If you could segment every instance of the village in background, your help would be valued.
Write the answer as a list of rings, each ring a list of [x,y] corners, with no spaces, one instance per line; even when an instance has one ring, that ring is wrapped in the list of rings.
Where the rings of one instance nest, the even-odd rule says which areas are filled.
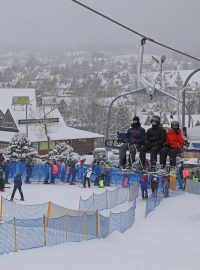
[[[185,79],[197,66],[190,59],[173,56],[166,58],[163,64],[159,61],[160,56],[145,55],[143,63],[143,73],[148,80],[156,86],[160,86],[168,93],[178,98],[178,102],[169,98],[154,95],[153,97],[141,94],[125,96],[113,104],[111,115],[110,124],[108,128],[108,111],[112,100],[121,94],[131,91],[140,87],[137,82],[137,55],[125,49],[120,49],[111,51],[105,50],[89,52],[85,50],[52,52],[17,50],[1,50],[0,55],[0,152],[5,152],[15,134],[25,134],[28,138],[39,155],[44,157],[60,143],[67,143],[80,155],[93,154],[95,148],[103,148],[107,131],[110,138],[116,138],[118,132],[125,132],[130,125],[132,119],[135,115],[139,116],[143,127],[147,129],[151,126],[150,117],[154,115],[159,115],[163,126],[168,129],[172,120],[181,121],[181,93]],[[200,127],[200,113],[199,96],[200,74],[197,73],[190,81],[186,94],[186,127],[190,128],[190,138],[194,139],[195,143],[199,143],[196,134]],[[198,153],[189,153],[189,157],[197,157]]]

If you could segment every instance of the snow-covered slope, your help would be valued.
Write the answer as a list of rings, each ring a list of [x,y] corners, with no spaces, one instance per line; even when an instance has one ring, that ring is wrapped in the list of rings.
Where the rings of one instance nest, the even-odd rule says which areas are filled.
[[[13,268],[16,270],[26,270],[45,269],[52,270],[57,269],[62,270],[67,269],[77,269],[88,270],[93,269],[100,270],[104,269],[125,270],[156,270],[188,270],[190,269],[195,270],[199,269],[200,234],[199,232],[200,224],[200,196],[188,194],[185,194],[180,196],[171,198],[163,199],[160,205],[146,219],[144,218],[145,208],[145,203],[140,197],[137,201],[136,218],[134,226],[123,234],[116,232],[105,239],[86,241],[79,243],[67,243],[52,247],[41,248],[17,252],[6,255],[0,256],[0,263],[1,269],[9,270]],[[68,207],[77,208],[80,194],[86,199],[95,189],[84,189],[77,187],[71,187],[67,185],[42,185],[33,184],[24,186],[24,193],[28,203],[43,202],[50,200],[57,203]],[[96,192],[103,192],[96,188]],[[7,195],[10,190],[6,191]]]

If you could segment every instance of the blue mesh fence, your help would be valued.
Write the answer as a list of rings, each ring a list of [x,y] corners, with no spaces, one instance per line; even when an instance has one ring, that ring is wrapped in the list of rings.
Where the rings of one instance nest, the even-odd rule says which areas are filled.
[[[126,174],[126,178],[128,176],[129,180],[129,184],[133,183],[138,182],[141,174],[135,173],[125,173],[120,169],[116,168],[111,168],[111,183],[115,184],[116,185],[123,185],[123,181]],[[30,178],[31,181],[44,181],[48,170],[49,176],[51,173],[51,168],[46,169],[48,168],[43,164],[32,164],[32,170]],[[27,175],[25,163],[21,162],[12,162],[8,164],[9,172],[9,181],[12,181],[15,175],[20,171],[22,172],[23,178],[25,180]],[[77,166],[76,171],[76,176],[75,178],[77,182],[81,182],[82,184],[83,179],[83,175],[87,167],[86,165],[84,171],[83,168],[79,166]],[[62,170],[61,166],[58,166],[59,171],[57,177],[56,176],[56,181],[67,181],[67,174],[65,173],[64,179],[63,177],[63,173],[60,171]],[[95,181],[95,177],[90,181],[94,182]],[[105,169],[103,166],[101,169],[103,172]]]
[[[121,213],[112,213],[111,211],[110,216],[110,224],[109,233],[111,233],[115,231],[122,231],[120,230],[121,224]]]
[[[113,232],[116,231],[122,232],[122,233],[132,226],[134,222],[135,218],[135,205],[136,205],[135,201],[134,201],[132,206],[125,212],[115,213],[110,212],[110,215],[106,217],[100,214],[99,215],[100,233],[100,237],[104,238],[106,237]]]
[[[107,208],[110,208],[108,209],[115,207],[117,205],[118,195],[118,189],[116,189],[112,191],[108,191],[107,189],[108,194],[107,199],[108,197],[107,202]],[[103,209],[105,209],[104,207]]]
[[[100,194],[95,194],[95,193],[93,194],[94,198],[94,205],[93,209],[95,210],[99,210],[99,211],[110,207],[107,206],[108,202],[107,204],[107,200],[106,198],[108,197],[106,192],[104,192]]]
[[[69,216],[68,219],[67,224],[68,222],[68,241],[71,242],[78,242],[84,240],[84,229],[86,233],[86,226],[85,220],[86,218],[84,214],[83,216],[79,216],[77,217]]]
[[[109,234],[110,221],[110,217],[106,217],[100,214],[99,215],[99,234],[100,238],[106,238]]]
[[[15,251],[14,234],[14,226],[12,222],[8,222],[4,223],[0,223],[0,255],[11,252]]]
[[[120,204],[122,204],[126,202],[127,200],[128,202],[129,196],[129,189],[125,188],[118,188],[118,194],[117,201],[117,205]]]
[[[85,199],[80,198],[79,206],[79,210],[84,211],[94,211],[98,210],[109,209],[114,207],[117,205],[122,204],[128,201],[132,201],[136,199],[138,195],[138,189],[139,187],[137,183],[134,183],[128,188],[117,187],[116,189],[110,191],[106,190],[103,193],[99,194],[95,194],[91,195],[88,199],[83,200]]]
[[[200,195],[200,183],[198,182],[193,182],[190,180],[188,180],[187,192]]]
[[[164,195],[159,194],[158,193],[156,198],[149,197],[147,201],[146,206],[145,217],[157,207],[155,206],[158,206],[159,205],[161,200],[162,200],[163,196]]]
[[[46,239],[47,241],[47,245],[51,246],[54,245],[62,243],[66,241],[66,216],[62,216],[64,217],[54,218],[48,219],[47,226],[46,232],[47,230],[47,235]]]
[[[115,213],[110,212],[109,217],[104,216],[96,212],[83,212],[75,210],[72,210],[52,204],[49,208],[48,213],[53,216],[58,216],[53,218],[43,217],[43,212],[47,213],[47,204],[38,206],[36,205],[30,205],[12,204],[12,206],[8,203],[6,207],[6,211],[12,211],[7,215],[11,218],[15,214],[19,217],[0,224],[0,254],[3,254],[17,250],[23,250],[40,247],[47,245],[50,246],[66,242],[76,242],[93,239],[101,237],[104,238],[114,231],[123,232],[132,226],[135,218],[135,200],[134,200],[130,209],[125,212]],[[116,195],[117,190],[114,190],[111,201],[113,200],[117,201]],[[31,215],[36,216],[41,215],[40,218],[29,219]],[[67,214],[59,217],[61,213],[71,213],[72,215]],[[95,200],[95,194],[93,194],[93,200]],[[4,207],[7,202],[3,201]],[[129,189],[123,189],[127,191]]]
[[[17,249],[22,250],[23,250],[40,247],[44,246],[44,231],[43,218],[39,218],[41,219],[30,219],[26,220],[16,219],[16,227],[17,245]]]
[[[14,217],[18,219],[35,219],[40,218],[47,214],[48,203],[33,205],[27,205],[17,204],[4,198],[3,197],[2,206],[2,211],[3,219],[6,220],[10,220],[14,218]]]
[[[121,213],[120,229],[121,234],[122,233],[126,231],[126,230],[132,226],[135,220],[135,206],[133,206],[126,212]]]

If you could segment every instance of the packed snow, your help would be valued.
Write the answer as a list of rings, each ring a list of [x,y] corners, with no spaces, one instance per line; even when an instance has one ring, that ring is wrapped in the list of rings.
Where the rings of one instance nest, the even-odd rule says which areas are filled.
[[[69,268],[87,270],[93,269],[100,270],[104,269],[127,270],[131,270],[135,269],[140,270],[153,270],[157,269],[162,270],[199,270],[200,222],[200,196],[187,194],[171,198],[163,199],[160,205],[145,219],[145,202],[139,197],[137,201],[135,222],[132,227],[124,233],[115,232],[105,239],[85,241],[76,243],[66,243],[51,247],[46,247],[22,251],[0,256],[0,263],[1,269],[8,270],[12,269],[19,270],[25,270],[46,269],[51,270],[58,269],[60,270]],[[24,195],[26,201],[21,203],[37,203],[46,202],[50,200],[60,205],[77,209],[80,195],[85,199],[94,192],[104,192],[99,188],[83,189],[78,186],[70,186],[66,184],[45,185],[33,183],[30,185],[23,185]],[[3,193],[4,197],[8,196],[12,189],[8,189]],[[20,197],[17,193],[15,197]]]

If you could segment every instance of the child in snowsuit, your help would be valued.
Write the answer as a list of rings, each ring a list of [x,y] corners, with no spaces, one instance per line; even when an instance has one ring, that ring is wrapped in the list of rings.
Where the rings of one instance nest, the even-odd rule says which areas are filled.
[[[100,188],[104,188],[105,178],[105,174],[106,173],[102,172],[99,179],[99,186]]]
[[[157,177],[154,177],[151,183],[152,197],[152,198],[156,198],[157,196],[158,185],[158,181]]]
[[[147,175],[143,175],[140,177],[140,181],[139,182],[141,187],[142,199],[147,199],[148,197],[148,177]]]
[[[24,196],[22,190],[22,173],[20,172],[15,176],[14,181],[14,186],[13,191],[11,197],[11,199],[9,200],[13,201],[16,190],[18,189],[21,197],[21,201],[24,201]]]

